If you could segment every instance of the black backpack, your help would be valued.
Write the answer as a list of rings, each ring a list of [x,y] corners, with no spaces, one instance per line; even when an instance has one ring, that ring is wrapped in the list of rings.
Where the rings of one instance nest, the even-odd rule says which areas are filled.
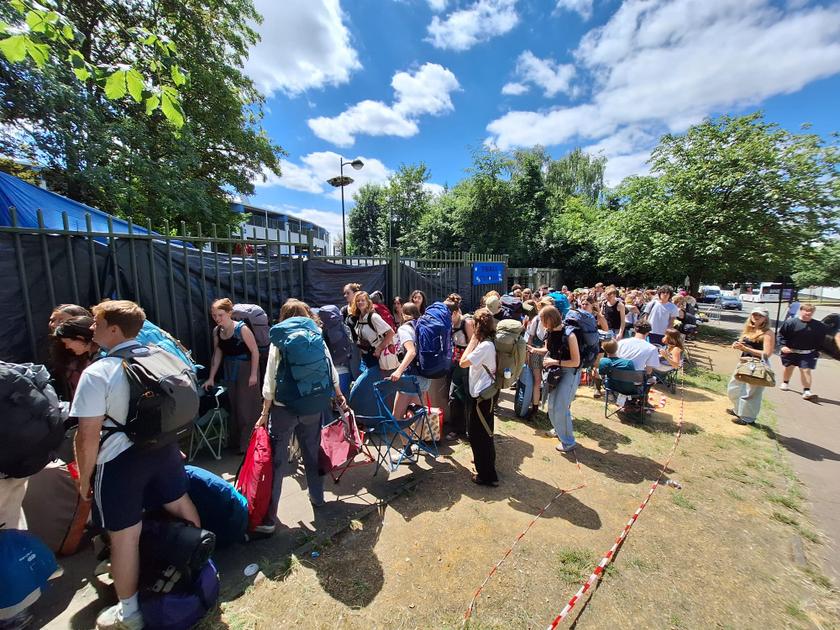
[[[127,418],[124,424],[108,417],[117,427],[103,426],[103,441],[113,433],[125,433],[133,443],[141,447],[156,448],[173,442],[190,429],[199,409],[199,396],[194,372],[175,356],[157,347],[131,346],[108,354],[108,356],[121,358],[123,367],[130,386],[130,394]]]
[[[50,375],[43,365],[5,363],[0,361],[0,476],[23,478],[33,475],[42,469],[55,458],[54,454],[63,441],[65,431],[62,411],[56,394],[49,382]]]

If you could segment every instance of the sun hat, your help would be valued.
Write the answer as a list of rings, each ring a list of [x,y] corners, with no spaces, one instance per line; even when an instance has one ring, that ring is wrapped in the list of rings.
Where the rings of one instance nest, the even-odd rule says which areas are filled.
[[[500,298],[494,295],[492,295],[486,299],[485,303],[485,307],[494,315],[498,314],[500,310],[501,306]]]

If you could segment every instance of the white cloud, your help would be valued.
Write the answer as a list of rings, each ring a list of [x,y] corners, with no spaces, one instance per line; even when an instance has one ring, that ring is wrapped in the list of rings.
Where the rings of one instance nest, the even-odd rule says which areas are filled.
[[[504,85],[501,90],[502,94],[516,96],[524,94],[528,92],[529,88],[528,86],[518,82],[509,82]]]
[[[431,10],[435,12],[441,12],[445,10],[448,3],[447,0],[426,0]]]
[[[446,189],[441,185],[435,183],[427,182],[423,184],[423,189],[427,192],[436,197],[442,195]]]
[[[587,103],[541,111],[512,111],[491,122],[487,128],[491,135],[488,142],[504,149],[535,144],[552,145],[603,140],[630,127],[645,129],[647,134],[682,130],[706,116],[733,108],[758,104],[770,96],[795,92],[810,82],[840,72],[840,5],[783,10],[770,0],[719,0],[703,3],[692,0],[627,0],[604,26],[586,33],[575,53],[579,73],[586,72],[591,77],[592,93]],[[624,168],[653,145],[653,137],[619,138],[627,144],[615,155],[624,156]]]
[[[335,199],[340,199],[340,189],[335,189],[326,183],[328,179],[339,175],[341,155],[331,151],[309,153],[302,157],[299,164],[283,160],[281,165],[283,174],[280,178],[270,173],[265,176],[267,180],[258,179],[253,182],[258,187],[282,187],[315,194],[324,194]],[[354,192],[367,183],[385,183],[392,172],[380,160],[363,156],[358,156],[364,163],[363,168],[358,171],[348,166],[344,166],[344,174],[354,178],[354,183],[345,187],[345,199],[350,200]],[[345,162],[355,159],[357,156],[343,158]]]
[[[378,101],[366,100],[354,105],[335,117],[320,117],[308,120],[308,125],[315,135],[338,146],[345,147],[354,145],[356,135],[411,137],[419,133],[418,118],[422,115],[441,115],[454,109],[451,99],[451,93],[459,88],[459,83],[451,71],[437,64],[426,63],[415,72],[399,72],[394,75],[391,84],[395,93],[394,103],[390,106]]]
[[[594,0],[556,0],[556,6],[557,10],[566,10],[578,13],[584,21],[588,20],[592,17],[593,11]]]
[[[260,90],[269,95],[277,91],[295,95],[309,89],[346,83],[352,73],[362,67],[356,51],[351,45],[349,29],[345,26],[339,0],[255,0],[256,9],[263,15],[263,22],[255,27],[262,39],[251,51],[244,68]]]
[[[444,20],[435,15],[427,29],[429,35],[427,39],[435,48],[464,51],[477,44],[506,33],[513,29],[519,23],[519,17],[516,11],[516,0],[478,0],[468,7],[452,12]]]
[[[570,91],[570,83],[576,72],[573,64],[560,64],[551,59],[541,59],[537,57],[530,51],[526,50],[518,57],[515,72],[519,82],[505,84],[501,93],[515,95],[525,93],[528,89],[527,84],[530,83],[542,88],[545,96],[550,98],[555,96],[559,93],[566,93]]]

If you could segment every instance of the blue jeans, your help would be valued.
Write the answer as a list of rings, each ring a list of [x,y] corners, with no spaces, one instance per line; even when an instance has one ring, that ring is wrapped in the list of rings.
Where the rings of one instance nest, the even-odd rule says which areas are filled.
[[[577,369],[571,368],[561,368],[561,376],[559,381],[552,391],[548,394],[548,412],[549,418],[563,447],[568,448],[575,444],[570,406],[573,400],[580,381],[581,372]]]
[[[269,432],[271,437],[273,478],[271,500],[267,517],[272,523],[276,519],[278,506],[281,494],[283,478],[289,467],[288,463],[289,447],[294,433],[297,437],[303,460],[310,499],[313,503],[322,503],[324,499],[323,479],[319,473],[318,464],[321,430],[321,413],[299,416],[285,407],[273,405],[270,413]]]
[[[759,415],[763,394],[765,388],[751,385],[737,380],[733,377],[728,384],[728,397],[732,403],[734,412],[745,422],[754,423]]]

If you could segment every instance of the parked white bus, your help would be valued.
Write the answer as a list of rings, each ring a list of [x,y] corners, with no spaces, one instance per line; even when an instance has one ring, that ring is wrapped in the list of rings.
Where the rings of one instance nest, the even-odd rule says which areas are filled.
[[[751,293],[744,292],[740,296],[742,302],[765,303],[778,303],[782,284],[773,282],[762,282],[757,289],[753,289]],[[791,301],[792,293],[792,288],[786,288],[782,297],[783,302]]]

